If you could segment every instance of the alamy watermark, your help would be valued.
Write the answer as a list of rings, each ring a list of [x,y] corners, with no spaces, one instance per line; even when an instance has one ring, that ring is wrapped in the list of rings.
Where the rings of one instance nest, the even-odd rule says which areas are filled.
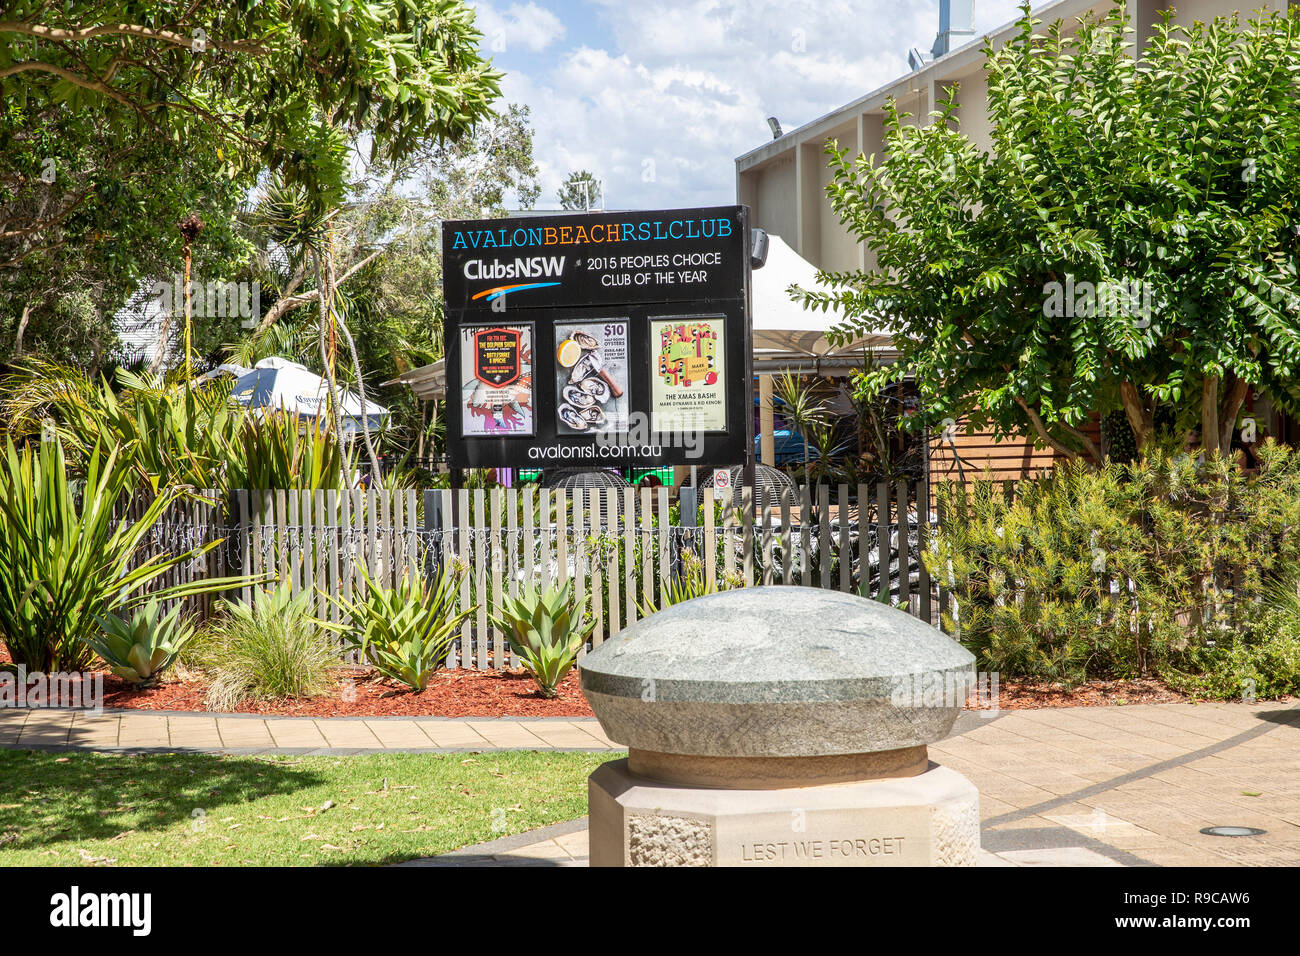
[[[68,892],[54,893],[50,899],[49,925],[58,928],[127,928],[137,937],[149,936],[151,930],[152,895],[148,892],[83,892],[78,885],[72,885]]]
[[[1053,281],[1046,283],[1043,288],[1044,299],[1043,314],[1048,317],[1080,317],[1099,316],[1132,318],[1136,328],[1149,327],[1153,310],[1153,292],[1151,284],[1143,280],[1104,280],[1100,282],[1076,281],[1074,275],[1067,275],[1064,283]]]
[[[936,672],[932,671],[897,676],[892,680],[890,700],[893,706],[901,708],[961,708],[968,705],[985,717],[992,717],[999,712],[999,672]]]
[[[192,279],[189,284],[191,315],[196,318],[242,318],[246,328],[261,317],[260,282],[204,282]],[[177,315],[184,314],[186,285],[181,275],[176,273],[174,281],[160,280],[153,282],[151,296],[161,311]]]
[[[0,671],[0,708],[52,708],[85,710],[97,715],[103,713],[103,672],[78,672],[28,673],[25,665],[19,663],[15,671]]]

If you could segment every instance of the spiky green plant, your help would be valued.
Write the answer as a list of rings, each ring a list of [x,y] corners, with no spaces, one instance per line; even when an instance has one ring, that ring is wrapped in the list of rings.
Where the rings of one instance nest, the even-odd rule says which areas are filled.
[[[116,390],[103,380],[96,384],[80,370],[32,358],[24,360],[4,381],[4,398],[0,406],[12,435],[34,437],[41,433],[44,419],[51,418],[70,458],[79,465],[96,445],[130,447],[129,461],[141,485],[155,490],[161,487],[187,485],[202,489],[224,489],[231,486],[222,483],[231,446],[238,438],[248,413],[229,401],[228,388],[215,385],[200,389],[185,385],[171,387],[161,377],[118,370]]]
[[[138,520],[118,519],[114,507],[134,485],[130,448],[116,448],[105,456],[97,445],[89,452],[84,481],[73,484],[59,440],[18,448],[9,439],[0,466],[0,632],[15,662],[43,671],[80,669],[91,659],[87,640],[99,631],[98,618],[117,610],[129,610],[153,597],[162,600],[212,592],[245,584],[246,578],[212,578],[172,585],[146,596],[142,591],[168,570],[219,545],[219,540],[179,554],[151,553],[150,532],[170,506],[185,495],[180,489],[164,488],[153,497]]]
[[[249,418],[230,448],[225,483],[227,488],[260,490],[275,489],[325,490],[346,488],[355,463],[353,456],[330,436],[323,420],[308,422],[298,416],[285,412],[269,412],[257,418]]]
[[[97,619],[101,629],[99,634],[86,638],[86,644],[108,664],[113,673],[133,684],[142,685],[156,682],[158,675],[172,665],[181,651],[196,633],[194,626],[182,616],[182,604],[178,603],[166,613],[157,599],[152,599],[127,617],[114,613],[101,616]]]
[[[552,698],[557,695],[557,687],[571,669],[595,624],[594,620],[581,621],[585,607],[573,605],[571,581],[560,587],[553,587],[542,593],[530,584],[525,584],[518,597],[504,597],[499,615],[493,616],[492,623],[506,634],[510,646],[524,667],[534,678],[543,697]]]
[[[703,562],[691,549],[684,549],[681,554],[682,572],[661,585],[658,601],[648,599],[638,605],[642,617],[647,617],[668,607],[711,594],[717,593],[719,589],[717,579],[711,585],[707,580]],[[727,586],[738,586],[740,581],[723,580]]]
[[[393,587],[377,584],[359,561],[356,566],[366,585],[366,595],[356,602],[334,597],[335,603],[349,615],[351,628],[344,632],[345,640],[384,676],[401,682],[417,692],[423,691],[437,668],[443,664],[462,622],[474,612],[474,606],[458,612],[456,604],[461,575],[447,567],[436,579],[426,579],[418,569],[409,569]]]

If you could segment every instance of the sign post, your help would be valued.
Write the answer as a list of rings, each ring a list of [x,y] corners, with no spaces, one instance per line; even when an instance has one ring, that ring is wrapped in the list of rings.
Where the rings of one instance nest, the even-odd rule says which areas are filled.
[[[464,468],[659,467],[675,465],[752,465],[750,238],[747,207],[726,207],[445,222],[443,228],[446,366],[448,377],[448,459],[454,475]]]

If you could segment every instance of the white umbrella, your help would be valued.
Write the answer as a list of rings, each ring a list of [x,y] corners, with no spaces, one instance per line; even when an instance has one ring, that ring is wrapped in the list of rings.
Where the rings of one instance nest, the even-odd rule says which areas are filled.
[[[328,420],[328,382],[301,365],[276,356],[258,361],[253,368],[236,380],[230,396],[240,404],[249,408],[281,410],[309,419],[322,418]],[[361,430],[361,419],[364,414],[370,428],[379,429],[386,423],[389,410],[373,402],[367,402],[363,411],[361,400],[352,392],[339,389],[339,421],[345,435],[351,437]]]

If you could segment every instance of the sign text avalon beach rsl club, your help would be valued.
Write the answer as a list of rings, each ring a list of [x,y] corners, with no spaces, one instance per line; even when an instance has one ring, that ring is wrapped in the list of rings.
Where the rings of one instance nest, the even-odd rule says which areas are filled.
[[[730,465],[744,462],[750,426],[749,224],[745,206],[527,217],[443,223],[449,464],[453,467],[585,468],[695,464]]]

